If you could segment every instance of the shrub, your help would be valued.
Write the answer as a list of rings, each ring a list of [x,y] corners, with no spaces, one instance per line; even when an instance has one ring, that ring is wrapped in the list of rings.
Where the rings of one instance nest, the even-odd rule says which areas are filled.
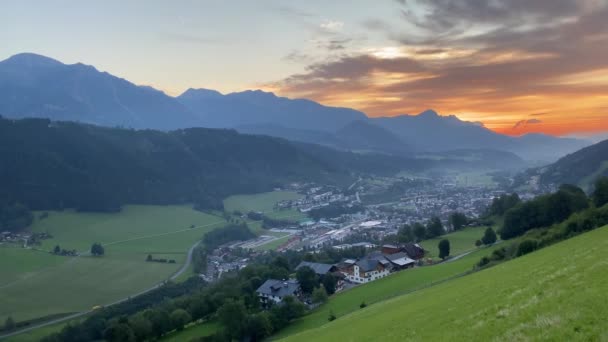
[[[538,248],[538,242],[535,240],[527,239],[529,240],[525,240],[519,244],[517,252],[517,256],[521,256],[532,252]]]

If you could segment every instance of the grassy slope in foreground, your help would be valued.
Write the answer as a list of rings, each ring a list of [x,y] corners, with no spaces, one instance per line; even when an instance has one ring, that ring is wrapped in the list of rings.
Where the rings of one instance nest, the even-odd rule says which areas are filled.
[[[608,339],[608,326],[604,323],[608,313],[605,291],[608,287],[608,226],[599,229],[483,271],[371,306],[318,328],[290,337],[288,341],[357,341],[382,340],[386,341],[421,340],[447,340],[451,341],[488,340],[604,340]]]
[[[57,244],[66,249],[88,250],[92,242],[98,241],[105,245],[106,255],[100,258],[85,256],[75,258],[55,256],[42,251],[0,247],[0,321],[3,322],[10,314],[15,320],[20,321],[53,314],[75,312],[87,310],[96,305],[108,304],[148,288],[165,279],[180,268],[185,259],[187,250],[208,231],[221,226],[225,222],[220,218],[195,211],[186,206],[126,206],[121,213],[114,214],[62,212],[52,212],[48,218],[35,221],[32,231],[49,231],[54,239],[45,240],[39,248],[50,251]],[[144,262],[148,253],[177,260],[177,264],[167,264]],[[191,224],[201,228],[190,229]]]
[[[430,266],[421,267],[392,274],[388,277],[337,294],[331,297],[330,301],[299,320],[294,322],[285,329],[279,332],[275,337],[283,337],[318,327],[327,323],[330,309],[338,318],[351,312],[359,310],[359,305],[363,302],[369,305],[396,296],[460,275],[472,269],[473,265],[477,263],[481,257],[488,255],[495,249],[501,246],[497,245],[489,248],[483,248],[456,261]]]

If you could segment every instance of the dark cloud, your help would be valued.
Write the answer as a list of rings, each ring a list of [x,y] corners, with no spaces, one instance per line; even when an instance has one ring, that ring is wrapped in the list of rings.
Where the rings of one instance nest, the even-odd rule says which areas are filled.
[[[403,99],[396,103],[370,103],[361,109],[374,111],[376,115],[384,111],[397,112],[405,103],[434,104],[441,105],[457,99],[498,107],[507,103],[517,103],[519,98],[531,95],[566,97],[575,95],[590,96],[605,94],[605,85],[559,82],[561,78],[608,69],[608,1],[597,0],[587,1],[438,1],[429,1],[433,9],[423,18],[428,25],[439,25],[443,29],[456,30],[454,22],[469,20],[473,24],[493,24],[484,30],[474,30],[465,34],[440,34],[429,38],[419,37],[405,41],[396,33],[390,33],[406,49],[413,52],[407,57],[383,59],[368,55],[351,55],[321,63],[310,64],[305,73],[290,77],[278,84],[285,92],[322,100],[328,96],[363,93]],[[449,23],[429,24],[440,13],[453,13]],[[372,78],[378,71],[396,75],[390,82]],[[441,59],[427,58],[432,54],[445,53]],[[380,22],[367,22],[368,26],[381,27]],[[465,55],[451,54],[458,51],[465,51]],[[546,17],[547,23],[539,20]]]
[[[537,119],[530,119],[528,120],[522,120],[517,122],[513,127],[513,129],[516,129],[521,128],[525,126],[531,125],[538,124],[542,123],[542,121]]]
[[[448,51],[447,49],[437,48],[433,48],[429,49],[422,49],[415,51],[415,54],[420,55],[427,55],[440,54]]]
[[[488,25],[511,26],[534,25],[550,23],[576,15],[592,1],[580,0],[494,0],[490,1],[484,0],[427,0],[423,1],[401,1],[401,14],[405,20],[419,27],[435,33],[441,33],[456,29],[469,28],[478,24]],[[424,9],[423,13],[411,9],[412,2],[420,8]]]

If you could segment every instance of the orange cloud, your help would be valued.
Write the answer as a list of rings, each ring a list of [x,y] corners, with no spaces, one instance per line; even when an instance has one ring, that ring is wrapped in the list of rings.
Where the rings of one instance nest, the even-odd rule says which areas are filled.
[[[388,34],[402,45],[364,50],[364,54],[350,54],[336,60],[310,65],[304,73],[294,75],[268,86],[281,94],[293,97],[306,97],[328,105],[353,107],[373,116],[392,116],[407,113],[417,113],[427,108],[433,108],[442,113],[456,115],[465,120],[483,123],[487,127],[501,133],[516,135],[532,132],[562,135],[578,132],[593,132],[608,131],[608,7],[604,2],[562,1],[517,2],[513,8],[508,7],[511,2],[504,1],[506,6],[477,11],[465,1],[459,2],[463,8],[447,8],[443,1],[429,1],[431,18],[406,18],[414,21],[416,26],[431,33],[427,38],[412,39],[394,29]],[[484,29],[474,28],[467,30],[470,22],[484,24]],[[454,35],[445,34],[462,26],[466,28]],[[452,16],[442,21],[430,20],[440,18],[443,12]]]

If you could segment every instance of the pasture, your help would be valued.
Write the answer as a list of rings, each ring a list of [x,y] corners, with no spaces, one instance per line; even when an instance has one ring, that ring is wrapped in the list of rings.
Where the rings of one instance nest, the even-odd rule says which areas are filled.
[[[475,241],[481,239],[487,227],[468,227],[458,231],[454,232],[435,238],[422,241],[420,244],[424,249],[428,251],[427,257],[430,257],[434,259],[438,259],[438,245],[441,240],[446,239],[450,240],[450,255],[454,256],[478,249],[475,245]]]
[[[382,340],[387,341],[415,341],[428,340],[447,341],[498,340],[510,341],[517,340],[596,341],[608,339],[608,326],[604,323],[608,312],[606,304],[605,290],[608,286],[608,227],[604,227],[491,268],[357,310],[332,322],[311,329],[303,333],[287,337],[286,341],[335,341],[339,340],[358,341]]]
[[[34,232],[49,232],[54,238],[43,241],[41,245],[35,247],[41,250],[0,247],[0,321],[4,321],[9,315],[20,321],[57,314],[85,311],[96,305],[105,305],[145,290],[166,279],[178,270],[186,259],[188,249],[208,231],[220,227],[225,223],[223,219],[196,211],[186,206],[126,206],[121,213],[104,214],[100,213],[51,212],[48,218],[36,221],[30,229]],[[79,257],[54,256],[48,253],[56,245],[86,253]],[[93,242],[103,243],[105,250],[105,257],[94,257],[85,255]],[[145,261],[147,254],[176,260],[176,264],[149,262]]]

